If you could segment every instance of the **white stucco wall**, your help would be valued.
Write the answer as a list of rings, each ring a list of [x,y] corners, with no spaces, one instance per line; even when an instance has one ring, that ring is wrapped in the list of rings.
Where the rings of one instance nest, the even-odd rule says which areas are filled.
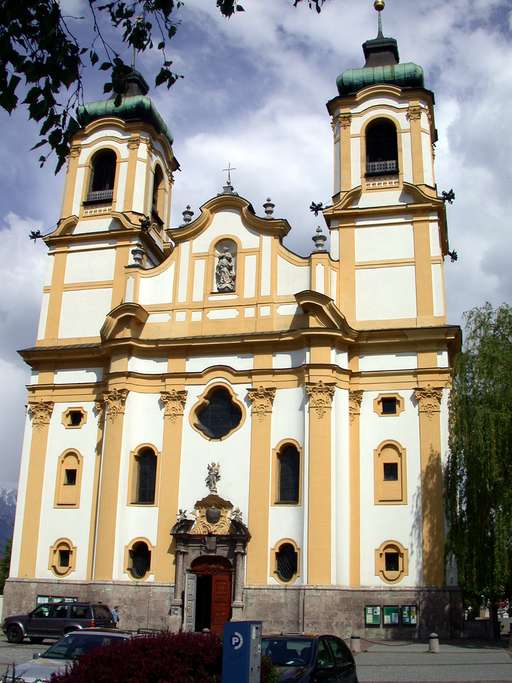
[[[15,521],[13,535],[10,572],[10,576],[17,577],[19,572],[19,564],[22,535],[23,521],[25,513],[25,501],[32,437],[32,422],[30,416],[26,413],[23,439],[18,486],[18,491]]]
[[[49,428],[48,443],[44,473],[36,567],[36,578],[55,578],[55,574],[48,568],[50,549],[59,538],[68,538],[76,548],[76,561],[75,570],[61,580],[83,580],[87,578],[87,565],[91,516],[91,507],[93,496],[94,471],[96,459],[95,449],[97,440],[97,416],[94,411],[94,402],[77,402],[73,403],[55,403]],[[80,504],[78,508],[54,507],[58,460],[65,450],[77,450],[82,457],[82,473],[80,497]],[[82,407],[87,413],[87,420],[80,429],[67,429],[61,424],[62,413],[70,407]]]
[[[158,517],[158,505],[129,505],[128,482],[131,452],[142,444],[151,444],[161,454],[160,458],[173,458],[175,454],[162,452],[164,418],[159,394],[145,394],[130,391],[126,402],[121,452],[120,473],[116,520],[116,536],[115,540],[113,578],[117,579],[132,580],[130,575],[125,571],[124,560],[125,548],[134,538],[145,537],[152,545],[156,544]],[[166,491],[161,488],[157,481],[156,497],[166,496]],[[151,573],[146,580],[155,580]],[[144,419],[139,419],[142,414]]]
[[[237,237],[241,243],[243,249],[257,249],[259,246],[259,234],[244,225],[237,210],[225,209],[214,214],[212,221],[209,227],[194,239],[192,246],[192,253],[200,253],[209,252],[214,243],[220,238],[232,236]]]
[[[375,565],[374,552],[384,541],[393,540],[400,542],[409,552],[409,575],[396,585],[402,587],[413,586],[419,582],[421,577],[421,497],[420,482],[421,468],[418,412],[412,400],[413,390],[395,390],[389,387],[386,391],[399,393],[404,398],[405,410],[398,416],[378,416],[373,409],[373,402],[380,392],[370,391],[364,393],[361,407],[360,422],[360,466],[361,486],[360,493],[361,535],[361,586],[388,586],[375,575]],[[406,449],[407,465],[407,505],[374,505],[374,450],[384,441],[389,439],[399,442]]]
[[[411,225],[403,225],[399,226],[386,226],[358,228],[355,232],[355,249],[357,262],[372,261],[378,261],[392,259],[410,259],[414,258],[414,243],[413,230]]]
[[[306,411],[305,406],[305,395],[302,387],[276,390],[272,413],[271,444],[272,448],[269,454],[271,472],[273,455],[272,450],[285,440],[292,439],[302,446],[301,467],[304,471],[304,448]],[[300,505],[271,505],[269,516],[269,552],[281,540],[287,538],[293,540],[300,549],[300,563],[302,570],[301,575],[295,583],[300,584],[305,583],[306,556],[303,541],[304,537],[307,533],[307,522],[304,502],[307,495],[307,481],[302,470],[301,474],[302,486],[300,493]],[[278,583],[272,575],[274,568],[269,566],[269,583]],[[271,481],[272,486],[276,483]]]
[[[331,426],[332,456],[331,465],[332,469],[331,488],[332,510],[332,523],[331,534],[332,556],[331,569],[332,583],[344,586],[349,586],[349,566],[351,549],[350,536],[350,468],[349,435],[348,390],[336,388],[332,406],[332,415]]]
[[[401,266],[396,267],[368,268],[356,270],[356,319],[361,320],[378,320],[408,318],[416,318],[416,297],[415,266]]]
[[[175,263],[172,262],[162,271],[150,277],[141,277],[139,283],[139,302],[142,306],[161,303],[173,303],[173,287],[174,281]]]
[[[310,288],[310,271],[309,266],[301,267],[294,264],[279,256],[277,258],[277,291],[278,295],[287,295],[296,293]]]
[[[65,291],[63,294],[59,330],[59,337],[63,338],[99,336],[100,330],[111,307],[111,298],[112,292],[111,288],[101,288],[97,289]]]
[[[97,249],[91,257],[91,252],[87,251],[75,253],[68,253],[66,260],[65,277],[65,283],[89,282],[111,280],[113,279],[116,254],[116,249]]]

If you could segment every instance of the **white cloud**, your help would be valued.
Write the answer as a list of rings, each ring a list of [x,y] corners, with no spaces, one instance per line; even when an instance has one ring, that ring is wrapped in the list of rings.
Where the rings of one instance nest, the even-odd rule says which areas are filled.
[[[169,53],[175,68],[186,76],[170,90],[154,90],[153,98],[175,136],[175,150],[183,170],[175,176],[173,225],[181,223],[181,212],[189,202],[194,210],[220,190],[225,176],[221,171],[229,160],[237,169],[233,175],[235,189],[253,203],[256,212],[263,213],[261,205],[269,195],[276,204],[276,215],[289,219],[293,228],[286,242],[290,248],[303,253],[311,250],[311,237],[318,221],[308,210],[311,200],[330,202],[332,182],[332,137],[325,102],[336,95],[335,77],[345,68],[363,65],[361,43],[376,34],[376,18],[369,2],[329,1],[318,16],[303,4],[294,10],[289,0],[260,0],[246,4],[246,11],[228,20],[221,17],[213,0],[188,0],[178,16],[182,21]],[[510,0],[432,0],[428,3],[393,0],[384,11],[384,33],[397,37],[402,61],[413,61],[424,66],[427,86],[435,91],[437,126],[440,138],[437,147],[437,177],[440,190],[455,188],[456,202],[447,208],[451,247],[459,252],[459,262],[445,265],[450,322],[460,322],[462,311],[487,300],[496,304],[512,298],[512,284],[509,263],[512,194],[509,187],[512,144],[509,128],[512,103],[512,70],[505,68],[512,60]],[[4,428],[9,445],[6,456],[14,460],[20,447],[24,392],[20,387],[26,375],[14,349],[33,344],[44,260],[42,244],[32,245],[25,235],[37,222],[10,215],[0,229],[4,248],[0,271],[4,290],[0,309],[2,370],[13,390],[4,381],[0,398],[12,411]],[[0,149],[0,181],[4,190],[0,199],[0,214],[32,215],[47,229],[58,217],[64,174],[54,180],[51,166],[39,172],[33,154],[26,151],[35,142],[35,129],[20,111],[10,118],[0,113],[4,141]],[[153,82],[156,57],[154,53],[139,63],[149,82]],[[82,0],[67,0],[71,9],[84,7]],[[100,90],[92,92],[91,97],[102,97]]]

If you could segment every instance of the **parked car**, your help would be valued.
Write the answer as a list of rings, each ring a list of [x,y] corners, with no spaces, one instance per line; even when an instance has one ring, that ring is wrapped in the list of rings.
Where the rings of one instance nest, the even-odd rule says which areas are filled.
[[[39,643],[45,638],[59,638],[68,632],[90,627],[115,628],[115,623],[110,610],[107,605],[85,602],[62,603],[42,604],[29,613],[24,615],[16,615],[5,618],[1,628],[10,643],[21,643],[26,636],[32,643]]]
[[[2,677],[2,683],[9,683],[14,679],[18,683],[29,683],[49,681],[52,674],[62,672],[81,656],[96,649],[129,639],[131,634],[123,631],[102,629],[87,629],[69,633],[55,643],[43,653],[35,655],[33,659],[25,663],[16,665],[13,673],[11,665]]]
[[[262,636],[262,655],[270,657],[277,670],[279,683],[313,683],[317,681],[324,683],[358,683],[354,658],[348,646],[338,637],[331,635],[323,635],[282,634]]]

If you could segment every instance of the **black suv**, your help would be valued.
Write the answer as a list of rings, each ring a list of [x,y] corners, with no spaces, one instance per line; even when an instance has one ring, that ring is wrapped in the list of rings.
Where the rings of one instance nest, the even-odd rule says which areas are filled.
[[[109,608],[104,604],[98,604],[86,602],[76,602],[62,603],[42,604],[28,614],[7,617],[2,624],[2,629],[6,636],[8,641],[12,643],[21,643],[26,636],[34,643],[40,643],[45,638],[58,638],[69,632],[91,627],[112,628],[116,626]]]
[[[321,681],[327,683],[358,683],[355,661],[349,648],[342,640],[333,635],[280,634],[262,636],[262,655],[270,657],[277,670],[279,683],[312,683]]]

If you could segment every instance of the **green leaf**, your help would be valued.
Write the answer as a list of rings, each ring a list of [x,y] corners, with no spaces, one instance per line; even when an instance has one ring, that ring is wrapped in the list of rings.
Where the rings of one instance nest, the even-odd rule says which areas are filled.
[[[165,43],[166,42],[162,41],[158,44],[157,49],[162,50],[165,48]]]
[[[46,139],[42,139],[36,144],[32,147],[31,146],[30,151],[32,151],[46,144],[47,142],[47,140]]]
[[[103,62],[99,68],[100,68],[100,70],[104,71],[108,70],[112,68],[112,63],[108,62]]]
[[[108,93],[112,92],[113,88],[113,84],[110,82],[106,83],[105,83],[103,87],[103,91],[104,93]]]
[[[96,52],[91,50],[90,53],[90,57],[91,65],[93,65],[93,66],[98,62],[99,58]]]

